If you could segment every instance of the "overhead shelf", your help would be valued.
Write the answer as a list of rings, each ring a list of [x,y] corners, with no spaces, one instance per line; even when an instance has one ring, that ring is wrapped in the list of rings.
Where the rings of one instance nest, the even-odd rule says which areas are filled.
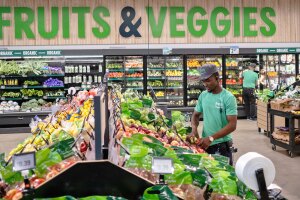
[[[126,77],[126,80],[129,81],[139,81],[144,79],[141,77]]]
[[[163,76],[164,77],[160,76],[155,76],[157,77],[153,76],[148,76],[149,81],[150,80],[154,80],[158,79],[162,80],[167,78]]]
[[[142,68],[125,68],[125,71],[142,71],[144,69]]]
[[[166,69],[164,68],[149,68],[146,70],[161,70],[162,71]]]
[[[2,100],[6,100],[10,101],[8,100],[15,101],[21,100],[24,98],[19,97],[15,98],[7,97],[1,97],[0,99]]]
[[[123,72],[125,70],[122,68],[117,68],[113,69],[114,68],[110,69],[106,69],[110,72]]]
[[[64,88],[64,86],[51,86],[53,87],[45,86],[30,86],[24,85],[22,86],[0,86],[0,89],[7,90],[12,90],[27,89],[51,89]]]
[[[65,76],[72,75],[99,75],[103,73],[101,72],[79,72],[77,73],[65,73]]]
[[[39,75],[0,75],[0,78],[19,78],[34,77],[63,77],[66,75],[64,74],[43,74]]]

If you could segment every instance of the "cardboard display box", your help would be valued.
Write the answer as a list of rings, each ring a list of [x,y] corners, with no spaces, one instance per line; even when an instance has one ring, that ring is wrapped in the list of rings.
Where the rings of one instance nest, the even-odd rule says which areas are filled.
[[[299,101],[295,101],[294,99],[287,98],[289,99],[282,99],[274,100],[270,102],[271,109],[277,110],[285,112],[287,112],[295,110],[299,110],[300,108],[300,106]]]

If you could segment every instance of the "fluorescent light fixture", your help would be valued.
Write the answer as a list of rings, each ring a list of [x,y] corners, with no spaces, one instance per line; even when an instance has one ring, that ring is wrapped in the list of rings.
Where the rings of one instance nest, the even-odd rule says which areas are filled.
[[[66,59],[71,58],[103,58],[103,55],[72,55],[68,56],[64,56]]]
[[[13,56],[15,57],[0,57],[0,61],[2,59],[21,59],[23,57],[17,57]]]

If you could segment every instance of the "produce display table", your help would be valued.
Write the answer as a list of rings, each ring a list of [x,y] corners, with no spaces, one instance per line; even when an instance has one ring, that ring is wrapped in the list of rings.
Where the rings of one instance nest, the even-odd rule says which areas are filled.
[[[154,185],[154,184],[132,173],[125,169],[115,165],[108,161],[102,161],[78,162],[57,176],[44,183],[36,189],[34,195],[30,198],[43,198],[56,197],[66,195],[70,195],[78,197],[82,197],[92,195],[111,195],[124,197],[130,199],[138,199],[142,197],[145,189]]]
[[[258,132],[265,131],[269,132],[267,131],[270,130],[270,117],[268,113],[268,109],[270,108],[270,104],[259,100],[257,102],[257,120]],[[270,135],[268,134],[267,134],[268,136]]]
[[[270,142],[274,145],[271,146],[274,151],[276,150],[276,146],[279,146],[288,150],[288,153],[290,157],[293,157],[295,152],[300,152],[300,144],[295,144],[295,119],[300,119],[300,115],[295,115],[289,112],[285,112],[271,109],[269,109],[271,128]],[[272,134],[274,131],[274,116],[280,116],[285,118],[285,124],[288,128],[289,126],[289,142],[288,144],[277,140],[272,136]]]

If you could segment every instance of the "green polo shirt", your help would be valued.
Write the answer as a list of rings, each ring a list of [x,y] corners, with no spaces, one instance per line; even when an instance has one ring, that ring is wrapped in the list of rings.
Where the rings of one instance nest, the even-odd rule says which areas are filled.
[[[246,88],[255,88],[258,78],[258,74],[255,72],[251,70],[246,70],[248,71],[244,71],[242,75],[243,77],[243,87]]]
[[[227,125],[228,121],[226,116],[231,115],[237,115],[237,106],[236,99],[230,92],[223,88],[219,94],[215,94],[205,91],[201,93],[198,99],[198,102],[194,110],[203,114],[203,128],[202,137],[207,137],[212,135]],[[219,143],[226,142],[232,139],[231,134],[229,134],[224,137],[215,140],[211,145],[217,144]]]

